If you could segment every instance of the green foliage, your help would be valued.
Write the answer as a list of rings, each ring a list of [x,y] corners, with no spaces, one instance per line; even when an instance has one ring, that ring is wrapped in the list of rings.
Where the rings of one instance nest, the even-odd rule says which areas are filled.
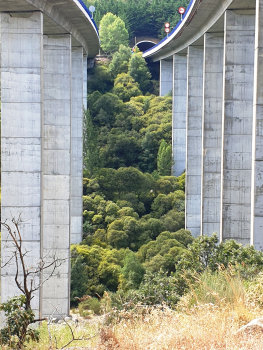
[[[125,302],[131,302],[131,300],[133,304],[141,303],[144,305],[160,305],[165,304],[170,307],[173,308],[179,300],[179,296],[177,293],[176,280],[173,276],[169,276],[162,271],[158,271],[160,272],[154,273],[146,272],[146,273],[140,287],[137,291],[129,291],[125,297]]]
[[[80,315],[81,316],[87,318],[89,317],[91,313],[94,313],[95,315],[99,315],[101,314],[101,310],[100,301],[96,298],[89,298],[79,303],[78,308]]]
[[[163,37],[165,36],[163,28],[164,23],[168,21],[172,29],[180,19],[180,16],[177,11],[180,6],[188,7],[189,0],[154,0],[150,1],[146,0],[140,0],[139,2],[135,0],[124,1],[114,0],[85,0],[88,5],[92,4],[95,6],[96,10],[94,14],[96,22],[99,23],[104,14],[111,12],[117,15],[125,22],[126,26],[130,33],[130,37],[135,36],[144,36]]]
[[[125,73],[129,72],[128,71],[128,67],[131,56],[131,50],[128,46],[120,45],[119,50],[113,54],[113,56],[108,69],[109,73],[113,76],[114,80],[116,78],[118,74]]]
[[[127,29],[125,28],[125,24],[123,20],[115,15],[109,12],[101,18],[100,27],[100,34],[101,46],[103,50],[107,53],[112,53],[117,51],[120,45],[128,45],[128,41],[129,35]]]
[[[88,94],[92,94],[95,90],[95,92],[105,93],[109,92],[112,89],[113,85],[113,80],[110,72],[107,65],[105,64],[96,64],[94,68],[88,71],[89,81],[87,85],[88,89]],[[89,108],[93,106],[93,104],[88,104]]]
[[[145,60],[142,56],[141,52],[136,51],[131,57],[131,58],[129,62],[128,72],[131,77],[138,83],[140,88],[143,92],[147,92],[147,90],[149,86],[151,75],[149,71]]]
[[[137,257],[134,253],[130,253],[125,257],[124,261],[124,265],[122,269],[123,280],[121,281],[120,288],[124,290],[131,289],[138,289],[143,279],[145,273],[145,269],[141,263],[139,261]]]
[[[171,175],[172,161],[172,146],[167,144],[165,140],[162,140],[162,141],[159,148],[157,158],[157,169],[159,174],[163,176],[169,176]]]
[[[83,131],[83,152],[84,156],[83,159],[84,165],[90,176],[92,176],[100,166],[100,157],[98,145],[97,133],[94,128],[89,110],[85,111],[84,110]]]
[[[128,102],[133,97],[141,95],[141,92],[139,88],[139,84],[135,82],[135,80],[129,75],[124,73],[120,73],[117,77],[114,82],[114,84],[113,93],[117,95],[123,102]]]
[[[0,343],[9,345],[13,349],[22,349],[25,342],[32,340],[39,341],[39,331],[36,329],[29,328],[29,325],[33,323],[35,317],[34,313],[31,308],[26,308],[26,297],[23,295],[10,298],[7,302],[0,304],[0,311],[4,311],[6,324],[0,331]]]

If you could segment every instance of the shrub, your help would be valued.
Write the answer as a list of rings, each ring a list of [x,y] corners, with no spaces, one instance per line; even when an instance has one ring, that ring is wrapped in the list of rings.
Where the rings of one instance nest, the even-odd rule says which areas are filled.
[[[78,306],[80,315],[83,317],[87,317],[91,314],[94,313],[95,315],[99,315],[101,314],[101,310],[100,301],[96,298],[88,298],[80,303]]]

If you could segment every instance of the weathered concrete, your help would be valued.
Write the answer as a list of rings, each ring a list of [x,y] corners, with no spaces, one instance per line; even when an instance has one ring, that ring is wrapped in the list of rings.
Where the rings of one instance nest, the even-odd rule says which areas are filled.
[[[223,87],[223,63],[224,41],[223,33],[206,33],[204,39],[204,73],[203,98],[202,155],[203,155],[202,166],[202,187],[201,214],[202,218],[201,231],[201,235],[210,235],[214,232],[220,233],[220,203],[221,169],[221,145],[222,123],[222,109]]]
[[[200,235],[201,225],[201,190],[202,156],[202,122],[203,100],[203,64],[204,50],[203,46],[189,46],[188,51],[187,78],[187,112],[186,135],[186,199],[186,229],[191,231],[192,235],[196,237]]]
[[[160,63],[160,96],[164,96],[173,90],[173,61],[171,60],[161,60]]]
[[[71,92],[71,243],[74,244],[82,242],[82,228],[83,212],[82,189],[83,167],[83,49],[80,47],[72,47],[72,69]]]
[[[172,136],[173,158],[173,175],[178,176],[182,175],[185,170],[186,166],[186,131],[187,95],[187,55],[173,55],[173,96],[172,129]]]
[[[254,13],[245,13],[242,11],[226,11],[225,16],[225,39],[224,62],[224,77],[222,134],[223,136],[222,142],[221,187],[222,214],[221,223],[221,235],[222,239],[236,239],[239,243],[250,244],[251,195],[251,170],[252,148],[252,128],[253,106],[254,53],[255,31],[255,17]]]
[[[34,11],[28,18],[12,17],[8,14],[1,14],[2,41],[1,46],[1,84],[2,98],[1,105],[2,111],[1,115],[2,159],[1,177],[2,181],[2,196],[1,200],[2,210],[1,216],[3,221],[8,219],[7,223],[11,224],[12,217],[18,220],[20,214],[23,223],[20,227],[23,240],[23,251],[29,251],[26,261],[29,266],[35,266],[41,257],[41,227],[40,222],[42,205],[41,196],[41,179],[42,163],[41,150],[42,138],[42,119],[43,97],[42,91],[43,77],[43,13]],[[1,298],[2,303],[12,296],[21,294],[15,284],[15,277],[16,271],[14,259],[11,264],[2,269]],[[6,231],[2,226],[2,265],[12,256],[13,248],[11,237],[7,235]],[[37,291],[32,301],[34,311],[39,311],[39,295]]]
[[[53,313],[56,306],[58,308],[54,316],[55,317],[60,314],[65,315],[69,313],[69,309],[70,239],[70,189],[71,161],[70,157],[71,143],[70,136],[71,114],[70,106],[71,102],[71,34],[54,36],[44,36],[43,73],[44,71],[43,81],[44,111],[43,130],[44,134],[43,141],[43,205],[42,224],[43,226],[42,255],[51,261],[54,256],[65,259],[61,267],[58,268],[55,275],[44,283],[43,287],[42,306],[42,312],[43,316],[47,316]],[[43,272],[43,280],[49,277],[50,270]]]
[[[263,180],[262,176],[263,166],[263,137],[262,133],[263,117],[263,96],[262,92],[263,86],[263,11],[263,0],[257,0],[256,5],[256,26],[255,47],[254,80],[253,118],[252,141],[252,174],[251,197],[252,206],[251,211],[251,244],[255,245],[256,249],[263,250]]]

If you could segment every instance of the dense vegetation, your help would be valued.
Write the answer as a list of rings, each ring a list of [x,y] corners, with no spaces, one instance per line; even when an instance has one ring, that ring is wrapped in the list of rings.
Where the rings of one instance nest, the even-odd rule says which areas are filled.
[[[110,12],[121,18],[125,23],[131,37],[136,36],[164,37],[164,23],[169,22],[172,29],[180,19],[177,9],[181,6],[187,7],[189,3],[189,0],[134,0],[85,0],[87,6],[94,5],[96,9],[94,16],[95,21],[99,24],[104,15]]]
[[[72,248],[72,303],[76,301],[75,297],[81,297],[85,294],[102,296],[105,291],[115,292],[119,289],[125,291],[138,288],[146,272],[151,273],[163,270],[170,273],[175,270],[175,264],[179,257],[193,239],[188,231],[184,231],[184,175],[178,178],[171,176],[171,116],[172,102],[170,96],[159,97],[148,91],[155,92],[156,82],[152,81],[148,68],[139,51],[132,53],[128,47],[121,45],[119,49],[113,56],[109,64],[98,64],[90,75],[88,100],[89,110],[85,115],[84,159],[85,169],[83,183],[83,221],[84,241]]]
[[[218,244],[217,236],[193,238],[190,232],[184,229],[184,195],[185,183],[184,174],[178,178],[171,176],[171,117],[172,101],[171,96],[159,97],[155,95],[157,83],[152,80],[146,64],[139,51],[132,53],[128,47],[120,45],[119,50],[113,54],[111,61],[107,64],[97,64],[89,77],[88,110],[85,114],[85,121],[83,199],[84,241],[80,244],[72,247],[72,266],[71,299],[72,305],[77,305],[76,300],[84,295],[89,295],[93,298],[86,299],[78,306],[84,316],[91,311],[100,312],[100,306],[110,298],[112,306],[122,307],[123,303],[127,305],[132,301],[133,305],[139,302],[150,305],[165,303],[173,309],[183,294],[189,292],[189,285],[195,284],[202,274],[208,273],[215,277],[219,268],[229,268],[245,280],[250,280],[263,266],[263,254],[252,247],[243,247],[233,241]]]

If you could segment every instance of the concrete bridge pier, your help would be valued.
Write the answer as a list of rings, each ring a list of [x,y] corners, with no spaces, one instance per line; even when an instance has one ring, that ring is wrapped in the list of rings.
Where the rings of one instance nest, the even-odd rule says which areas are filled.
[[[25,259],[27,269],[34,271],[42,259],[45,264],[49,264],[54,258],[62,259],[62,264],[55,270],[55,275],[49,279],[53,266],[36,275],[32,285],[36,288],[31,302],[37,318],[52,315],[59,318],[69,314],[70,288],[70,243],[79,243],[82,239],[82,160],[83,106],[87,108],[87,57],[93,58],[99,47],[98,34],[93,22],[86,11],[81,6],[79,2],[71,1],[59,5],[59,11],[52,12],[54,7],[48,5],[40,10],[28,0],[22,0],[17,3],[9,0],[4,2],[0,0],[1,22],[1,85],[2,97],[1,102],[2,174],[2,221],[6,221],[14,230],[10,219],[21,220],[19,227],[21,232],[23,253],[27,252]],[[1,301],[5,302],[10,297],[21,294],[15,283],[17,268],[14,260],[1,270]],[[7,231],[2,226],[1,253],[2,264],[8,262],[14,253],[13,242]],[[78,19],[74,27],[68,18],[68,12]],[[23,283],[23,276],[20,264],[18,277]]]
[[[42,154],[42,149],[44,134],[43,125],[43,15],[40,11],[32,13],[16,13],[12,17],[8,14],[1,14],[1,31],[2,35],[1,46],[1,84],[2,98],[1,105],[2,111],[1,116],[2,130],[2,167],[1,171],[2,183],[2,220],[14,218],[18,219],[20,214],[23,221],[20,228],[23,233],[23,245],[25,250],[29,251],[26,261],[29,266],[33,266],[42,256],[43,234],[43,223],[41,216],[43,209],[43,193],[41,188],[43,179]],[[2,269],[1,298],[2,303],[11,295],[21,295],[15,284],[16,266],[13,264]],[[1,245],[2,249],[2,264],[6,263],[12,257],[13,251],[12,241],[6,230],[2,227]],[[32,301],[32,306],[38,318],[39,305],[40,301],[39,292],[35,292]],[[39,283],[39,278],[34,282]]]
[[[186,129],[186,209],[186,229],[191,231],[193,236],[196,237],[200,235],[201,225],[201,181],[202,159],[202,121],[203,99],[203,66],[204,50],[203,46],[188,46],[187,79],[187,106]]]
[[[204,36],[204,51],[203,102],[202,125],[202,177],[201,206],[201,235],[210,235],[214,232],[220,233],[220,215],[221,175],[221,161],[222,117],[223,80],[223,66],[224,38],[223,33],[206,33]]]
[[[59,275],[53,276],[43,284],[41,306],[44,317],[52,314],[54,307],[58,307],[58,312],[63,315],[69,313],[69,294],[68,277],[70,274],[70,222],[69,218],[70,208],[70,185],[71,171],[70,167],[71,161],[70,157],[71,145],[70,137],[71,115],[70,109],[71,101],[71,34],[63,35],[44,35],[43,56],[43,134],[42,142],[43,154],[43,181],[42,200],[43,204],[42,223],[42,249],[41,256],[46,257],[45,260],[50,259],[55,256],[66,260],[59,270]],[[42,276],[44,280],[48,277],[51,269],[47,269]]]
[[[82,219],[83,215],[82,204],[82,189],[83,167],[83,80],[83,47],[73,47],[72,52],[72,61],[71,100],[71,242],[73,245],[82,241]]]
[[[255,23],[255,16],[254,12],[246,11],[234,11],[226,10],[225,15],[224,64],[223,80],[224,84],[223,95],[222,143],[221,192],[221,228],[220,230],[222,239],[238,239],[239,243],[250,244],[251,192],[252,127],[253,111],[253,92],[254,70]]]
[[[263,124],[263,49],[263,1],[261,0],[256,2],[256,33],[255,31],[254,73],[253,120],[252,135],[252,174],[251,197],[252,208],[251,209],[251,230],[250,243],[255,245],[256,249],[263,251],[263,175],[263,136],[262,132]]]
[[[160,85],[159,92],[160,96],[164,96],[170,92],[172,91],[173,87],[173,74],[172,76],[173,68],[173,61],[171,60],[161,60],[160,63]]]
[[[172,121],[172,137],[173,159],[174,163],[172,172],[175,176],[179,176],[185,171],[186,167],[186,125],[187,103],[187,54],[177,55],[176,53],[173,57],[173,98]]]

